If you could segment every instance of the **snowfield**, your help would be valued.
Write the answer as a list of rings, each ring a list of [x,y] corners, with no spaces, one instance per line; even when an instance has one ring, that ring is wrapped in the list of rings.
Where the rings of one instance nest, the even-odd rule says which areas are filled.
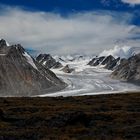
[[[69,74],[65,73],[59,69],[51,69],[57,76],[65,81],[68,85],[68,87],[61,91],[53,93],[46,94],[44,95],[40,95],[40,97],[44,97],[48,96],[52,97],[61,96],[67,97],[65,96],[73,96],[92,95],[103,94],[125,92],[136,91],[140,91],[140,86],[135,85],[130,83],[122,82],[118,80],[111,79],[110,77],[111,71],[104,69],[103,66],[93,67],[92,67],[86,64],[90,61],[89,57],[88,59],[69,61],[63,62],[64,67],[67,63],[70,67],[75,69],[75,71]]]

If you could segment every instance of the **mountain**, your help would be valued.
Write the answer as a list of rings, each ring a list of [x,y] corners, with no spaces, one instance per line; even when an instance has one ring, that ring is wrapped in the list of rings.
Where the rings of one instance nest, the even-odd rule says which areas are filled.
[[[105,68],[109,70],[114,70],[118,65],[120,61],[120,57],[116,58],[118,59],[113,59],[113,58],[109,60],[106,64]]]
[[[52,72],[48,69],[44,67],[40,64],[26,52],[24,48],[19,44],[10,46],[7,46],[7,45],[6,41],[2,39],[1,41],[0,39],[0,96],[30,96],[47,93],[63,89],[66,85],[63,81],[62,81]]]
[[[111,76],[113,78],[120,79],[124,81],[137,82],[139,83],[140,81],[140,54],[137,54],[133,56],[128,59],[121,59],[120,63],[115,69],[112,73]]]
[[[40,54],[36,59],[37,61],[45,67],[49,69],[52,68],[59,68],[63,67],[61,63],[56,61],[50,54]]]
[[[124,46],[126,47],[122,48],[115,47],[113,51],[113,49],[108,51],[102,51],[104,52],[100,54],[98,58],[97,56],[91,60],[88,64],[88,65],[93,66],[101,66],[109,70],[111,70],[113,71],[111,75],[112,78],[118,79],[123,81],[134,82],[139,83],[140,81],[140,54],[139,52],[140,48],[132,47],[128,47]],[[106,56],[101,56],[101,54],[105,55]]]
[[[76,62],[90,60],[93,56],[86,55],[80,54],[75,54],[71,55],[60,55],[62,56],[54,55],[53,57],[55,60],[63,64],[64,62],[64,64],[67,63],[72,62]]]
[[[105,68],[110,70],[114,70],[116,66],[120,63],[120,60],[125,58],[126,59],[127,59],[139,53],[140,53],[140,47],[136,47],[124,46],[121,47],[116,45],[113,49],[108,50],[104,50],[104,51],[100,53],[98,57],[97,56],[92,59],[88,64],[88,65],[93,66],[103,65],[104,67]]]
[[[115,70],[113,69],[117,66],[120,59],[120,57],[116,58],[116,59],[111,55],[108,56],[104,57],[106,56],[97,57],[93,58],[88,64],[88,65],[93,66],[99,66],[99,65],[104,67],[105,68],[109,70]]]

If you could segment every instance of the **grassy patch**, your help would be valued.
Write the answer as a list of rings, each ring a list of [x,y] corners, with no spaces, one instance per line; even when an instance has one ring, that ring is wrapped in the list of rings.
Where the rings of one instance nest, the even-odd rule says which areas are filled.
[[[140,138],[139,130],[140,130],[140,93],[130,93],[128,94],[123,94],[101,95],[93,96],[73,97],[69,97],[65,98],[61,97],[53,98],[0,98],[0,140],[29,140],[64,140],[127,140],[139,140]]]

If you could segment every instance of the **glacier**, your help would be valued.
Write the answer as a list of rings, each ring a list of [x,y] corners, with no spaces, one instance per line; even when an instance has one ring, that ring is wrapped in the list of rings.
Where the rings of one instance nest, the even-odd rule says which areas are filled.
[[[63,65],[69,65],[70,67],[75,69],[75,71],[71,73],[65,73],[59,69],[51,69],[58,77],[64,80],[68,85],[68,87],[63,90],[58,92],[41,95],[38,96],[43,97],[49,97],[65,96],[63,97],[72,96],[76,96],[91,95],[115,93],[125,93],[133,91],[135,92],[140,91],[140,86],[131,83],[123,82],[122,82],[118,80],[112,79],[111,80],[110,75],[112,71],[106,69],[101,65],[95,67],[87,65],[87,63],[91,60],[90,57],[83,57],[83,59],[73,59],[73,61],[69,61],[65,59],[65,61],[62,61]],[[127,56],[131,50],[124,48],[127,50],[125,56]],[[70,58],[69,56],[66,58]]]

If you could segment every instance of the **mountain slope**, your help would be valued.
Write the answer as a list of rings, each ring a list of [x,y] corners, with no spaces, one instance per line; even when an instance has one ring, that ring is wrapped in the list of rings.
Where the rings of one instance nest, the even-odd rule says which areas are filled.
[[[140,54],[136,54],[138,55],[135,55],[131,57],[128,59],[122,59],[120,62],[120,63],[116,68],[111,75],[112,78],[115,78],[120,79],[124,81],[136,82],[140,82]]]
[[[99,57],[96,57],[91,60],[88,64],[88,65],[93,66],[101,66],[109,70],[111,70],[113,71],[111,75],[112,78],[118,79],[122,81],[132,82],[134,83],[135,81],[138,85],[140,81],[140,52],[139,54],[140,48],[133,47],[129,47],[125,46],[126,47],[118,48],[120,47],[115,47],[115,48],[108,51],[102,51],[104,52],[100,54]],[[102,56],[103,55],[105,56]]]
[[[7,46],[6,41],[1,39],[0,44],[0,96],[29,96],[41,94],[45,93],[59,90],[65,87],[65,83],[64,83],[58,78],[57,78],[55,74],[41,65],[28,54],[21,45],[17,45]]]

